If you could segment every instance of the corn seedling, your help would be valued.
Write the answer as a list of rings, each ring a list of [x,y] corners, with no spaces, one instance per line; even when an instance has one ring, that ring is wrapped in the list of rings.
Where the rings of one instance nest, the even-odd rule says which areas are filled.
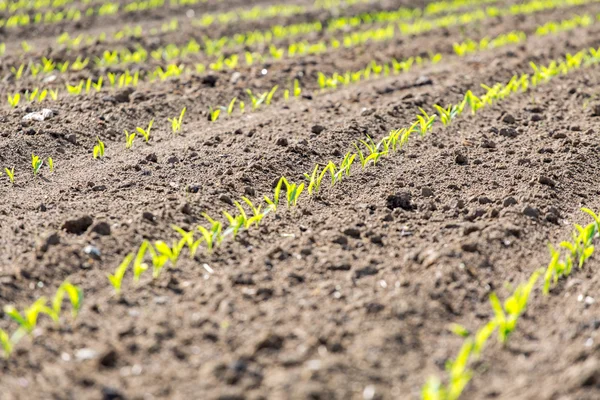
[[[153,125],[154,121],[154,119],[152,119],[149,123],[147,128],[145,129],[138,127],[136,127],[136,131],[141,134],[144,138],[146,142],[148,142],[150,138],[151,129]]]
[[[101,138],[97,137],[97,144],[94,146],[93,151],[93,158],[95,159],[104,157],[105,147],[104,142],[99,139]]]
[[[8,333],[1,329],[0,330],[0,346],[1,346],[3,350],[4,358],[8,359],[13,350],[13,342],[10,337]]]
[[[134,132],[129,133],[127,130],[124,130],[126,140],[126,144],[125,148],[127,149],[131,149],[133,145],[135,137],[136,137],[136,133]]]
[[[270,91],[267,95],[265,101],[266,105],[270,105],[272,101],[274,95],[278,88],[278,85],[275,85]]]
[[[182,122],[186,111],[186,107],[184,107],[181,112],[179,116],[180,117],[170,119],[170,117],[168,120],[171,124],[173,133],[176,134],[180,132],[182,128]]]
[[[20,93],[16,93],[13,95],[9,94],[7,95],[9,104],[12,108],[16,108],[18,105],[20,101],[21,97]]]
[[[48,157],[47,162],[49,167],[50,173],[53,173],[54,171],[54,162],[52,157]]]
[[[25,66],[25,64],[22,64],[18,67],[20,68],[10,67],[10,69],[11,71],[15,77],[16,80],[20,80],[23,74]]]
[[[433,106],[438,112],[441,121],[444,126],[448,125],[459,115],[461,110],[455,105],[450,105],[445,109],[437,104]]]
[[[421,108],[418,109],[421,111],[422,115],[417,115],[418,125],[418,130],[420,134],[423,138],[427,133],[431,128],[435,120],[436,116],[434,115],[430,116]]]
[[[38,156],[32,153],[31,159],[31,163],[33,171],[34,176],[36,176],[40,169],[43,164],[43,160]]]
[[[227,108],[227,111],[228,115],[231,115],[233,112],[235,106],[236,100],[237,102],[237,97],[234,97],[229,104]]]
[[[46,314],[56,321],[58,320],[58,317],[54,311],[47,306],[47,299],[43,297],[24,310],[22,315],[14,306],[10,305],[4,307],[4,313],[17,322],[24,331],[30,334],[32,333],[37,325],[37,321],[40,314]]]
[[[213,109],[213,107],[211,105],[209,108],[209,121],[213,122],[217,121],[221,112],[221,109],[219,108]]]
[[[83,292],[81,288],[72,284],[68,281],[64,281],[61,285],[57,291],[53,300],[52,304],[52,308],[54,312],[57,316],[60,316],[62,304],[65,295],[67,295],[71,304],[72,308],[72,317],[75,319],[81,308],[83,301]]]
[[[293,93],[294,97],[298,97],[300,96],[302,92],[299,81],[300,80],[296,79],[294,81],[293,89]]]
[[[144,272],[148,269],[148,265],[143,262],[146,252],[151,244],[146,240],[141,244],[133,261],[133,268],[134,282],[137,283],[139,282],[141,275]]]
[[[304,183],[298,184],[293,183],[289,183],[284,177],[282,179],[286,186],[286,198],[288,207],[295,206],[297,205],[297,201],[304,189],[305,185]]]
[[[115,291],[115,294],[119,294],[121,290],[122,285],[122,281],[127,269],[132,261],[134,256],[130,252],[124,259],[119,266],[115,271],[114,274],[108,274],[108,278]]]
[[[157,279],[159,277],[162,270],[169,259],[167,255],[157,253],[153,247],[154,246],[148,245],[148,251],[150,252],[152,261],[153,269],[153,279]]]
[[[14,184],[14,167],[10,168],[12,169],[5,168],[5,171],[8,177],[11,184]]]
[[[250,98],[252,105],[252,110],[254,111],[259,108],[261,104],[265,101],[268,94],[269,93],[264,93],[258,97],[254,96],[254,95],[250,89],[247,89],[246,91]]]

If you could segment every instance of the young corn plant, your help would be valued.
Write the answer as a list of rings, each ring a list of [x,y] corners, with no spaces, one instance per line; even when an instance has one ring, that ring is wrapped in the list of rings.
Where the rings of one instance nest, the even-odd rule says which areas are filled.
[[[244,227],[246,221],[243,215],[239,215],[234,217],[227,212],[223,210],[223,214],[226,218],[229,224],[228,228],[224,232],[223,236],[227,236],[231,234],[234,240],[236,238],[237,234],[242,227]]]
[[[109,281],[113,287],[116,295],[120,294],[123,279],[128,267],[133,259],[134,255],[130,252],[124,259],[119,266],[115,271],[114,274],[108,274]]]
[[[170,117],[168,120],[171,124],[172,130],[174,134],[178,134],[182,130],[182,126],[183,118],[186,112],[186,107],[184,107],[181,112],[179,116],[179,117],[174,118],[170,119]]]
[[[498,337],[500,342],[504,344],[507,342],[508,338],[515,328],[519,317],[525,312],[531,292],[540,275],[541,271],[536,271],[530,278],[527,283],[521,283],[510,297],[505,302],[503,307],[495,293],[490,294],[490,302],[495,314],[495,321],[498,328]]]
[[[133,145],[135,137],[136,137],[136,133],[134,132],[129,133],[127,130],[124,130],[125,137],[126,141],[125,148],[127,149],[131,149]]]
[[[13,108],[16,108],[19,104],[21,97],[20,93],[15,93],[14,95],[8,94],[7,96],[9,105]]]
[[[436,104],[433,106],[438,112],[441,121],[444,126],[448,125],[460,114],[460,110],[458,106],[454,105],[449,105],[446,109]]]
[[[293,95],[294,97],[298,97],[301,95],[302,91],[298,78],[294,80],[293,89]]]
[[[43,159],[42,159],[38,156],[32,153],[31,160],[32,160],[31,163],[33,171],[34,176],[38,176],[37,175],[43,164]]]
[[[417,115],[418,125],[418,132],[420,133],[421,137],[424,137],[431,129],[436,117],[435,115],[430,116],[421,108],[418,109],[421,111],[422,115]]]
[[[266,92],[261,95],[258,97],[254,96],[254,95],[250,89],[245,90],[250,98],[252,105],[252,110],[254,111],[258,109],[262,103],[266,100],[268,93]]]
[[[133,261],[133,277],[135,284],[139,283],[142,273],[148,269],[148,265],[144,262],[144,258],[150,244],[147,240],[144,240],[140,246],[135,257]]]
[[[289,183],[284,177],[284,182],[286,185],[286,197],[288,208],[297,205],[297,201],[304,189],[305,185],[304,183],[298,184],[293,183]]]
[[[60,316],[63,300],[66,294],[71,304],[72,308],[71,314],[73,318],[76,318],[81,308],[83,301],[83,290],[79,287],[74,285],[67,281],[64,281],[61,285],[57,291],[53,299],[52,304],[52,308],[54,312],[57,316]]]
[[[102,142],[98,136],[97,138],[97,144],[94,146],[93,151],[93,158],[96,159],[104,157],[105,150],[105,146],[103,140]]]
[[[48,157],[47,162],[49,167],[50,173],[54,173],[54,162],[52,157]]]
[[[275,85],[269,92],[266,97],[265,102],[266,105],[270,105],[275,94],[278,88],[278,85]]]
[[[4,307],[4,313],[16,321],[25,332],[29,334],[33,332],[37,325],[38,318],[40,314],[45,314],[49,316],[54,320],[57,321],[58,317],[54,311],[47,306],[47,299],[43,297],[35,302],[30,306],[24,310],[22,314],[13,306],[9,305]]]
[[[12,169],[5,168],[5,171],[9,179],[10,183],[14,185],[15,181],[14,167],[10,168]]]
[[[216,122],[217,121],[219,117],[221,112],[221,108],[218,107],[215,109],[214,110],[212,106],[209,106],[209,121],[214,122]]]
[[[13,350],[14,344],[13,340],[11,340],[11,338],[8,333],[1,329],[0,330],[0,346],[2,347],[4,358],[7,359],[9,358]]]
[[[149,123],[147,128],[145,129],[138,127],[136,127],[136,131],[141,134],[144,138],[146,142],[149,142],[151,131],[154,121],[154,119],[152,119]]]
[[[234,109],[237,99],[237,97],[234,97],[229,104],[227,108],[227,114],[230,115],[233,113]]]

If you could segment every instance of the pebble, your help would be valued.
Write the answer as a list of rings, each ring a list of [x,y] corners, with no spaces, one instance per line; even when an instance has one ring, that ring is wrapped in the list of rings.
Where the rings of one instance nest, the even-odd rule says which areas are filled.
[[[22,119],[22,121],[44,121],[53,117],[56,113],[56,112],[50,109],[42,109],[41,111],[35,112],[30,113],[25,115]]]

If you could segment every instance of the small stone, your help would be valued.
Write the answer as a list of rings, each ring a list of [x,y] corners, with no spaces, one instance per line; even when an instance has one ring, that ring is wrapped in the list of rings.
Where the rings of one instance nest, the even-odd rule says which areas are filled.
[[[147,155],[145,159],[150,162],[152,162],[156,163],[158,161],[157,159],[157,155],[155,153],[151,153]]]
[[[43,109],[40,111],[27,114],[22,118],[22,121],[44,121],[53,117],[56,113],[56,112],[50,109]]]
[[[80,349],[75,352],[75,357],[77,360],[84,361],[93,359],[97,357],[97,353],[95,350],[88,348],[82,348],[84,349]]]
[[[421,195],[424,197],[432,197],[434,194],[432,189],[428,187],[423,187],[421,190]]]
[[[233,201],[232,200],[229,196],[225,194],[221,194],[219,197],[219,200],[227,204],[232,205],[233,205]]]
[[[525,206],[522,212],[525,215],[532,218],[536,219],[538,218],[540,213],[539,209],[531,207],[532,206]]]
[[[179,207],[179,211],[184,214],[188,215],[192,215],[192,209],[189,203],[185,202]]]
[[[461,244],[461,249],[466,252],[470,252],[472,253],[477,252],[478,248],[478,246],[477,242],[465,242]]]
[[[315,125],[311,127],[311,132],[315,134],[319,134],[323,132],[326,128],[320,125]]]
[[[542,116],[538,114],[533,114],[535,115],[532,115],[530,119],[532,122],[536,122],[544,120]]]
[[[478,200],[479,204],[483,204],[481,205],[492,203],[492,200],[489,198],[485,196],[482,196],[478,198]]]
[[[517,131],[513,128],[509,128],[501,128],[499,132],[500,135],[503,136],[511,138],[514,138],[518,136],[518,135]]]
[[[153,213],[146,211],[142,213],[142,218],[150,222],[155,222],[155,218],[156,219]]]
[[[76,145],[77,143],[77,138],[75,134],[70,134],[66,136],[66,140],[72,144]]]
[[[91,258],[96,260],[100,260],[101,258],[101,253],[99,249],[91,245],[88,245],[83,248],[83,252]]]
[[[545,185],[552,187],[554,187],[556,186],[556,182],[552,179],[547,176],[543,175],[539,177],[539,183]]]
[[[375,111],[375,109],[371,108],[363,108],[361,111],[361,116],[363,116],[363,117],[372,115]]]
[[[63,223],[62,229],[69,233],[80,235],[84,233],[93,223],[93,218],[87,215],[73,220],[68,220]]]
[[[460,165],[464,165],[468,164],[468,158],[464,155],[460,153],[457,153],[455,157],[455,163],[459,164]]]
[[[286,147],[284,146],[288,146],[288,140],[285,138],[278,138],[276,142],[276,145]]]
[[[509,206],[517,204],[517,200],[514,197],[510,196],[506,198],[505,198],[503,202],[503,206],[505,207],[509,207]]]
[[[57,232],[53,232],[53,233],[48,234],[40,240],[38,246],[38,250],[43,253],[47,252],[48,249],[52,246],[56,245],[60,243],[60,237]]]
[[[103,222],[99,222],[92,227],[92,232],[94,232],[98,234],[103,236],[107,236],[111,234],[111,229],[110,225],[106,222],[102,221]]]
[[[356,270],[354,275],[356,279],[363,278],[361,277],[376,275],[379,271],[375,268],[371,266],[369,266]]]
[[[331,241],[334,243],[339,244],[343,246],[344,246],[348,244],[348,240],[347,237],[343,236],[338,236]]]
[[[348,228],[341,232],[345,235],[353,238],[358,239],[361,237],[361,233],[358,229],[354,228]]]
[[[179,162],[179,160],[176,156],[172,156],[168,158],[167,162],[170,164],[174,164]]]
[[[118,353],[113,349],[106,351],[105,353],[100,356],[99,361],[100,366],[107,368],[113,368],[117,365],[118,357]]]
[[[256,193],[254,188],[249,186],[246,186],[244,189],[244,193],[248,196],[255,196]]]
[[[401,192],[394,195],[389,195],[387,199],[387,207],[392,210],[399,208],[409,211],[413,209],[413,205],[411,203],[411,196],[410,192]]]
[[[502,119],[502,122],[509,124],[514,124],[516,121],[514,117],[510,114],[505,114]]]

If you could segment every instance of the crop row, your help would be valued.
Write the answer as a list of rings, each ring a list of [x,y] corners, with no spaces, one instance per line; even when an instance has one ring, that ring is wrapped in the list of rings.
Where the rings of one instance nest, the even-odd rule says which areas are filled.
[[[318,73],[317,83],[321,89],[334,88],[359,82],[370,77],[386,76],[408,71],[415,65],[419,65],[426,61],[433,63],[439,62],[442,58],[442,54],[435,54],[426,59],[418,56],[409,58],[403,61],[392,60],[380,63],[372,61],[363,68],[355,71],[336,72],[329,76],[322,73]],[[131,74],[127,71],[119,75],[108,73],[106,80],[102,76],[95,83],[90,79],[81,81],[76,85],[66,84],[67,93],[74,95],[79,95],[99,91],[103,88],[104,82],[112,88],[118,87],[137,86],[139,79],[139,72]],[[490,48],[497,48],[502,46],[520,42],[528,37],[524,32],[515,31],[508,34],[502,34],[492,39],[482,39],[477,46],[466,47],[466,43],[477,43],[471,40],[454,45],[455,52],[460,55]],[[35,89],[30,92],[8,94],[8,102],[11,107],[19,106],[21,100],[40,103],[47,99],[58,100],[58,89]],[[556,33],[568,28],[573,29],[580,26],[587,26],[594,20],[589,16],[577,16],[571,19],[555,22],[548,22],[536,29],[536,35],[546,35],[547,32]],[[226,112],[228,116],[233,113],[237,100],[241,113],[245,112],[245,102],[236,96],[225,106],[211,107],[209,119],[215,121]],[[269,106],[278,87],[273,87],[270,91],[255,95],[251,90],[247,90],[249,103],[254,111],[264,103]],[[158,70],[155,76],[151,75],[149,79],[159,78],[164,79],[169,76],[179,76],[184,70],[178,67],[166,71]],[[285,89],[283,93],[283,99],[287,100],[290,96],[290,90]],[[292,91],[294,95],[298,90],[300,83],[296,82]],[[547,26],[559,26],[563,29],[546,30]],[[52,65],[43,68],[51,69]],[[43,60],[47,66],[48,60]],[[17,75],[21,72],[17,70]]]
[[[314,54],[320,54],[342,48],[350,48],[370,42],[388,41],[400,35],[413,35],[425,33],[435,29],[466,25],[496,16],[528,14],[559,7],[568,7],[576,3],[591,3],[599,0],[533,0],[517,7],[513,6],[502,9],[492,7],[482,10],[456,15],[451,15],[431,20],[420,20],[410,23],[390,24],[386,27],[345,34],[341,37],[311,43],[306,41],[292,43],[285,47],[269,46],[269,55],[247,52],[240,54],[233,54],[226,57],[223,53],[213,62],[207,65],[200,63],[194,65],[195,72],[202,73],[208,69],[218,71],[225,69],[236,69],[243,61],[248,66],[259,62],[263,63],[268,61]],[[79,58],[71,63],[67,61],[61,62],[45,58],[30,64],[28,69],[25,64],[10,67],[16,80],[22,77],[24,71],[28,71],[35,77],[39,72],[49,73],[57,70],[62,73],[69,71],[81,71],[94,65],[107,67],[124,64],[144,64],[150,59],[170,62],[203,53],[203,48],[195,39],[182,46],[170,45],[150,51],[140,46],[133,51],[126,49],[104,52],[101,57],[96,57],[93,61],[88,57],[83,60]],[[164,75],[158,68],[149,75],[149,81]],[[211,48],[203,47],[215,56],[219,53]]]
[[[212,54],[207,49],[216,50],[241,45],[267,44],[276,39],[290,38],[302,34],[319,32],[323,30],[332,31],[381,22],[391,22],[435,15],[444,12],[456,10],[469,5],[485,3],[494,3],[498,0],[453,0],[451,1],[441,1],[428,4],[424,9],[403,7],[393,11],[366,12],[355,15],[331,18],[325,21],[317,20],[299,24],[279,25],[273,25],[268,29],[261,31],[257,30],[213,39],[205,37],[203,41],[208,54]],[[271,6],[267,8],[256,7],[250,10],[234,11],[218,14],[208,14],[199,19],[192,19],[192,26],[201,27],[212,25],[214,21],[224,24],[234,22],[238,18],[242,20],[250,20],[269,17],[294,15],[308,11],[305,6]],[[113,40],[117,42],[124,39],[137,38],[148,35],[178,31],[180,27],[179,19],[175,18],[167,23],[163,23],[161,29],[156,28],[144,29],[142,25],[127,26],[111,35]],[[70,49],[75,49],[84,44],[89,45],[106,42],[109,36],[104,32],[97,34],[81,34],[72,38],[68,32],[64,32],[56,40],[57,44],[65,46]]]
[[[552,284],[557,282],[559,278],[568,277],[575,268],[582,269],[586,261],[593,255],[595,248],[593,244],[594,239],[599,238],[600,228],[600,218],[591,209],[581,209],[593,218],[593,222],[584,227],[576,224],[570,241],[562,241],[559,247],[564,254],[549,243],[551,260],[547,268],[534,271],[526,281],[519,284],[512,294],[502,304],[496,294],[492,292],[489,297],[493,315],[489,321],[473,333],[461,325],[453,324],[449,328],[453,333],[466,338],[456,358],[446,363],[448,377],[445,385],[436,377],[431,377],[422,389],[422,400],[457,400],[473,376],[470,366],[480,358],[481,353],[490,337],[497,331],[498,341],[505,346],[510,336],[515,330],[520,317],[526,312],[529,299],[540,277],[543,276],[543,284],[541,290],[544,296],[548,295]]]
[[[434,123],[438,117],[443,125],[449,125],[465,111],[469,110],[474,114],[484,108],[504,99],[513,94],[547,82],[555,76],[572,72],[582,67],[600,62],[600,50],[591,49],[582,51],[559,62],[553,61],[547,66],[538,66],[532,63],[533,73],[514,77],[506,84],[497,83],[491,87],[481,85],[487,90],[480,98],[468,90],[460,103],[443,107],[435,104],[438,115],[430,115],[422,109],[416,120],[408,127],[395,130],[376,143],[370,138],[360,141],[354,145],[357,152],[348,152],[339,164],[331,161],[325,165],[316,164],[312,171],[304,174],[306,181],[295,183],[284,177],[280,178],[271,196],[264,195],[264,203],[256,205],[247,198],[242,196],[242,202],[234,201],[239,214],[232,215],[225,211],[221,212],[226,217],[226,224],[206,214],[202,214],[209,223],[208,227],[199,225],[195,231],[186,232],[177,227],[173,228],[182,235],[170,245],[165,241],[158,240],[152,244],[146,241],[120,265],[109,280],[117,292],[121,290],[122,280],[136,253],[133,265],[134,282],[139,282],[141,276],[150,264],[153,268],[153,279],[157,279],[167,263],[175,268],[183,250],[187,246],[189,256],[193,259],[197,253],[199,246],[203,245],[208,253],[230,236],[234,239],[240,230],[258,226],[268,214],[277,213],[282,204],[290,208],[295,207],[301,198],[310,197],[320,191],[326,178],[332,186],[341,182],[352,173],[355,161],[360,164],[361,169],[376,165],[382,158],[390,156],[404,147],[414,133],[422,137],[432,130]],[[244,208],[242,203],[251,209],[248,213]],[[199,240],[194,237],[196,232],[200,233]],[[147,257],[148,263],[143,262]]]
[[[254,204],[250,199],[242,197],[242,202],[234,202],[239,213],[231,215],[226,211],[221,212],[226,219],[226,224],[205,214],[209,227],[200,225],[193,231],[187,232],[178,227],[173,227],[180,234],[180,238],[170,242],[158,240],[151,243],[145,240],[138,249],[127,256],[113,274],[109,274],[109,281],[116,292],[120,292],[124,278],[130,266],[133,270],[134,281],[139,283],[145,271],[151,268],[153,279],[157,279],[167,264],[174,268],[185,248],[190,258],[195,258],[201,246],[209,253],[229,237],[234,238],[241,230],[259,226],[267,215],[277,213],[282,206],[289,208],[297,206],[298,202],[322,190],[326,181],[330,181],[332,186],[338,184],[351,175],[359,163],[361,170],[376,165],[383,158],[390,156],[404,147],[408,142],[411,135],[418,134],[424,136],[433,129],[434,122],[439,119],[444,126],[450,124],[467,110],[474,114],[484,108],[520,91],[525,91],[534,86],[546,82],[556,75],[569,73],[583,66],[600,62],[600,50],[591,49],[586,51],[582,51],[559,62],[553,62],[546,66],[537,66],[532,63],[533,73],[514,77],[506,84],[497,83],[491,87],[483,85],[485,93],[478,97],[469,90],[458,104],[444,106],[434,105],[438,115],[429,115],[424,109],[410,126],[392,131],[389,135],[375,143],[370,137],[355,144],[356,151],[348,152],[338,164],[331,161],[324,165],[317,164],[311,171],[305,174],[306,181],[295,183],[281,176],[271,196],[264,196],[264,204]],[[568,259],[562,264],[557,261],[550,265],[546,280],[568,274],[570,270],[562,265],[569,265]],[[49,309],[43,308],[45,301],[41,302],[31,310],[34,324],[39,313],[51,315]],[[581,263],[580,251],[582,247],[577,243],[572,247],[571,260],[577,259]],[[104,145],[99,139],[93,153],[99,159],[104,152]],[[32,167],[39,170],[41,163],[40,157],[32,156]],[[152,123],[147,128],[138,130],[143,136],[150,135]],[[589,256],[589,243],[586,239],[583,253]],[[172,120],[181,125],[185,109],[179,117]],[[445,393],[445,388],[439,384],[437,393]],[[431,392],[433,386],[430,382],[427,387],[427,393]],[[587,228],[580,234],[590,236]],[[8,348],[12,348],[12,338]],[[7,334],[1,333],[6,340]],[[194,238],[199,232],[200,238]]]

